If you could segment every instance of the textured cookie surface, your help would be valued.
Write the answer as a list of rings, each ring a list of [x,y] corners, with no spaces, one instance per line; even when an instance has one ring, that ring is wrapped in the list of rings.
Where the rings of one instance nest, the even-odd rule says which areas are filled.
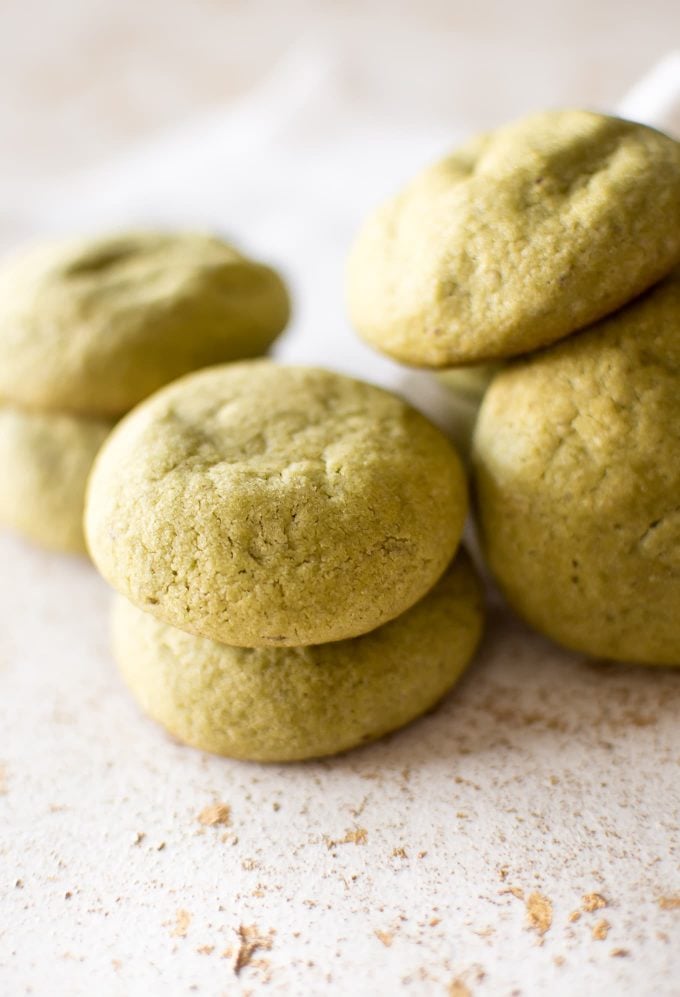
[[[335,753],[368,742],[405,724],[434,705],[455,682],[478,645],[483,623],[482,591],[468,557],[461,553],[432,591],[402,616],[360,638],[309,647],[269,648],[239,648],[196,637],[162,623],[119,596],[113,608],[113,650],[124,677],[143,708],[185,742],[205,750],[236,757],[266,761],[297,760]]]
[[[512,364],[494,379],[482,403],[474,440],[479,514],[487,560],[511,603],[535,628],[567,646],[595,656],[653,664],[680,664],[680,273],[676,273],[616,315],[529,360]]]
[[[373,386],[324,370],[279,366],[266,360],[216,367],[189,376],[159,392],[122,421],[97,461],[90,485],[86,522],[91,553],[102,574],[125,596],[171,624],[226,643],[250,646],[273,644],[299,645],[356,636],[399,614],[420,598],[444,571],[459,541],[466,511],[466,486],[460,461],[447,440],[426,419],[395,396]]]
[[[156,389],[191,370],[219,362],[262,355],[287,322],[289,307],[287,293],[279,277],[270,269],[247,259],[219,239],[199,234],[177,235],[139,232],[99,239],[74,239],[40,245],[8,260],[0,270],[0,395],[24,406],[109,416],[120,415]]]
[[[96,454],[114,424],[101,420],[82,419],[66,415],[23,411],[8,404],[0,404],[0,466],[2,470],[2,481],[0,485],[0,523],[51,549],[82,554],[86,551],[82,527],[86,482]]]
[[[553,342],[615,310],[667,274],[680,259],[680,143],[639,124],[587,112],[565,111],[536,114],[473,140],[416,178],[403,192],[379,209],[365,225],[351,254],[348,271],[348,294],[351,319],[362,336],[379,349],[409,364],[438,367],[513,356]]]

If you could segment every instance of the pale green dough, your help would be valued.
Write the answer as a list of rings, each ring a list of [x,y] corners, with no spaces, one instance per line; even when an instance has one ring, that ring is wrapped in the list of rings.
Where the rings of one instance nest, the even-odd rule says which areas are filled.
[[[350,316],[356,329],[370,344],[404,362],[420,366],[445,367],[515,356],[556,341],[617,309],[664,276],[680,261],[680,143],[639,124],[583,111],[550,111],[530,116],[473,140],[417,177],[408,187],[373,214],[360,233],[349,260],[347,285]]]
[[[680,665],[680,270],[621,311],[566,342],[506,368],[494,379],[483,400],[474,439],[479,521],[488,563],[513,607],[538,630],[569,647],[593,656],[650,664]]]
[[[94,561],[106,579],[125,596],[171,625],[227,643],[244,646],[313,644],[361,635],[405,611],[439,579],[460,541],[467,508],[467,486],[459,457],[442,433],[401,399],[379,388],[329,371],[255,361],[218,367],[187,376],[146,401],[121,421],[99,456],[90,483],[86,515],[88,541]]]
[[[194,369],[220,362],[262,355],[285,326],[290,313],[287,291],[275,271],[248,259],[218,238],[198,233],[169,234],[149,232],[134,232],[100,238],[69,239],[42,243],[7,260],[0,270],[0,395],[26,407],[110,417],[122,414],[162,385]]]
[[[83,419],[65,415],[23,411],[8,404],[0,404],[0,466],[2,470],[0,489],[0,524],[16,531],[44,547],[63,552],[82,553],[86,551],[82,524],[86,481],[96,454],[114,424],[106,421]]]
[[[113,652],[127,684],[145,711],[185,742],[206,751],[257,761],[292,761],[336,753],[373,740],[405,724],[432,707],[456,681],[478,646],[483,624],[482,589],[467,555],[462,552],[433,590],[399,618],[362,637],[311,647],[265,648],[239,648],[196,637],[162,623],[118,596],[113,609]]]

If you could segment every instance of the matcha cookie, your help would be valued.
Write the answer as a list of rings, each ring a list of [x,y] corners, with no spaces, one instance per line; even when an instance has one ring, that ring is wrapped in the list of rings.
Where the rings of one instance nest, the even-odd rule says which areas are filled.
[[[680,145],[659,132],[632,122],[581,111],[552,111],[531,116],[473,140],[425,172],[371,217],[360,235],[349,260],[348,293],[351,318],[357,330],[370,344],[402,361],[420,366],[443,367],[513,356],[550,344],[615,310],[662,278],[680,261]]]
[[[494,379],[482,403],[474,440],[480,527],[488,562],[513,607],[538,630],[569,647],[590,655],[649,664],[680,664],[680,272],[676,272],[631,305],[579,335],[528,360],[512,364]]]
[[[467,555],[461,553],[430,594],[397,619],[359,638],[309,647],[267,648],[238,648],[194,636],[164,624],[118,596],[113,613],[113,651],[127,683],[144,710],[182,740],[205,751],[259,761],[291,761],[333,754],[370,741],[402,726],[432,707],[453,685],[472,656],[479,641],[484,620],[481,587]]]
[[[466,513],[466,484],[460,460],[444,436],[413,408],[384,390],[331,372],[258,361],[214,368],[188,376],[156,394],[122,420],[99,455],[90,483],[86,515],[88,543],[95,563],[111,585],[146,610],[176,627],[231,644],[245,646],[314,644],[351,637],[370,630],[405,611],[427,591],[443,573],[459,542]]]
[[[112,427],[111,422],[76,418],[71,416],[23,411],[8,404],[0,404],[0,466],[2,470],[2,484],[0,488],[0,523],[13,529],[49,549],[77,553],[86,552],[82,524],[86,481],[96,454]]]
[[[168,234],[139,232],[97,239],[71,239],[38,246],[6,262],[0,273],[0,395],[24,406],[112,417],[122,414],[158,388],[181,375],[206,365],[263,354],[286,324],[290,310],[286,291],[275,271],[249,260],[219,239],[200,234]]]

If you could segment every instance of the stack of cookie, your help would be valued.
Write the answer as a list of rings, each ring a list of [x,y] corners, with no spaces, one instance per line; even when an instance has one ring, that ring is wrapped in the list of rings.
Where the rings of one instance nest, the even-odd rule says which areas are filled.
[[[483,373],[475,394],[484,397],[473,443],[481,540],[490,566],[512,606],[540,631],[583,653],[651,664],[680,664],[680,271],[680,145],[663,134],[637,124],[586,112],[554,112],[535,115],[478,138],[425,172],[370,219],[358,239],[349,264],[349,302],[354,325],[369,342],[407,364],[443,368],[523,358]],[[470,376],[461,370],[448,375],[457,386]]]
[[[86,529],[91,555],[103,575],[120,593],[114,612],[114,651],[124,676],[143,707],[181,739],[205,750],[257,760],[293,760],[329,754],[369,741],[404,724],[432,706],[456,680],[475,650],[482,628],[482,596],[474,569],[459,545],[467,509],[466,483],[460,460],[444,435],[402,400],[378,388],[328,371],[258,361],[221,366],[189,375],[155,394],[122,420],[105,443],[94,465],[87,496]]]
[[[288,294],[276,272],[247,259],[219,239],[199,234],[175,235],[141,232],[100,239],[65,240],[41,245],[8,261],[0,273],[0,460],[4,475],[0,491],[0,521],[48,548],[72,552],[85,551],[82,523],[85,485],[94,457],[117,419],[150,393],[181,374],[212,363],[262,354],[285,326],[289,312]]]

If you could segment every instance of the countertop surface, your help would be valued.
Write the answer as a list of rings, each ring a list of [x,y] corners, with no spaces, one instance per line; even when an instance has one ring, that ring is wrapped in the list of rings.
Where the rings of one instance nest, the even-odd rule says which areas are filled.
[[[0,991],[14,995],[298,994],[365,995],[680,995],[680,672],[585,661],[530,633],[493,598],[484,645],[462,682],[435,712],[379,743],[338,758],[303,765],[261,766],[211,757],[182,746],[141,715],[117,677],[107,644],[109,592],[88,562],[44,553],[7,534],[0,536],[0,788]],[[162,39],[153,21],[167,5],[86,4],[43,5],[44,31],[29,45],[41,5],[8,3],[2,67],[14,99],[0,111],[0,129],[8,152],[1,182],[3,244],[34,234],[142,223],[217,227],[284,268],[295,292],[296,320],[278,351],[281,358],[326,364],[400,387],[430,410],[437,407],[431,383],[374,356],[354,339],[343,316],[342,268],[347,246],[366,210],[430,158],[473,130],[541,105],[614,106],[629,85],[660,56],[679,19],[674,4],[648,3],[645,19],[624,20],[617,5],[556,4],[550,19],[543,5],[502,5],[462,5],[455,16],[438,3],[424,3],[396,25],[379,2],[365,18],[355,3],[310,27],[309,4],[270,5],[169,4]]]
[[[5,535],[0,541],[0,582],[3,594],[0,639],[3,904],[0,970],[4,993],[115,994],[393,994],[678,994],[678,962],[680,811],[680,673],[584,661],[533,635],[499,608],[492,609],[485,644],[464,680],[435,712],[382,742],[335,759],[301,765],[261,766],[212,757],[181,746],[140,715],[116,676],[107,647],[108,591],[88,564],[40,553]]]

